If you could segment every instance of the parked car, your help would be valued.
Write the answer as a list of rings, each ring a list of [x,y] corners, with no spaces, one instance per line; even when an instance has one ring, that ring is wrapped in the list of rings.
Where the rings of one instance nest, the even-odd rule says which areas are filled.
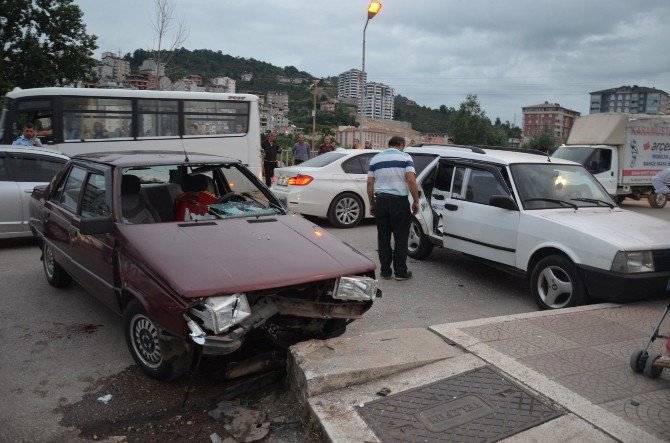
[[[35,186],[47,184],[67,161],[68,157],[57,151],[40,148],[2,145],[0,149],[0,238],[12,238],[29,237],[33,235],[29,227],[29,206],[30,196]]]
[[[174,152],[141,152],[103,153],[75,156],[48,186],[35,188],[31,222],[40,240],[46,278],[51,285],[64,288],[72,278],[99,300],[123,316],[126,341],[133,358],[147,375],[164,381],[185,374],[197,354],[229,355],[240,347],[250,334],[292,335],[300,339],[342,334],[348,323],[364,314],[378,294],[374,263],[326,231],[300,217],[288,215],[274,195],[242,164],[223,157],[200,154],[185,158]],[[173,211],[175,196],[184,192],[196,193],[208,190],[220,197],[206,208],[206,213],[187,221],[176,221]],[[193,201],[183,195],[179,201]]]
[[[442,246],[468,255],[491,265],[529,278],[531,292],[540,308],[551,309],[581,304],[592,298],[620,301],[635,300],[664,292],[670,273],[670,223],[665,221],[619,208],[602,186],[581,164],[549,157],[542,153],[525,150],[496,150],[471,147],[422,146],[405,149],[414,159],[421,192],[420,211],[412,223],[407,254],[416,259],[425,259],[435,246]]]
[[[364,217],[371,217],[366,188],[367,174],[371,158],[380,151],[374,150],[337,149],[337,150],[317,156],[299,165],[275,169],[276,182],[272,187],[272,191],[289,210],[301,214],[327,218],[334,227],[347,228],[357,226]]]

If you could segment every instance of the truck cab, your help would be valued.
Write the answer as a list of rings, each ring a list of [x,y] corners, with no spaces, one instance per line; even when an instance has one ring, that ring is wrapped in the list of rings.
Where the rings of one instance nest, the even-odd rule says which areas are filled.
[[[606,145],[565,145],[558,147],[552,156],[558,158],[577,162],[583,165],[603,186],[610,195],[617,196],[617,189],[619,168],[617,150],[616,146]]]

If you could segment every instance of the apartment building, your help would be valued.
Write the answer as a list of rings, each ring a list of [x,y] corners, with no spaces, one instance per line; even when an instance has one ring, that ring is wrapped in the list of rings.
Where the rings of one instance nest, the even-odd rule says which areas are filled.
[[[365,117],[368,118],[382,120],[392,120],[394,112],[394,92],[392,88],[386,85],[379,83],[371,82],[366,84],[365,95],[363,107]]]
[[[266,103],[270,106],[278,109],[282,113],[288,113],[289,107],[289,94],[286,92],[272,91],[268,91],[266,98]]]
[[[130,62],[122,59],[112,52],[103,52],[101,60],[96,63],[96,75],[100,80],[107,81],[112,80],[120,83],[124,81],[127,75],[130,75],[131,71],[130,66]]]
[[[386,148],[391,137],[398,136],[404,137],[408,144],[412,140],[420,140],[421,134],[417,131],[412,129],[410,123],[401,121],[385,120],[366,119],[364,127],[364,140],[359,143],[363,145],[365,140],[370,140],[374,149],[382,149]],[[336,142],[339,146],[349,148],[352,144],[354,139],[358,139],[360,135],[360,129],[353,126],[339,126],[335,137]]]
[[[338,75],[338,97],[341,99],[345,98],[352,99],[360,99],[362,92],[362,86],[367,80],[367,73],[365,74],[365,78],[361,81],[361,70],[355,69],[351,69]]]
[[[590,114],[607,112],[641,114],[666,114],[670,105],[670,100],[668,94],[664,91],[655,88],[643,87],[636,85],[631,86],[622,86],[615,88],[592,92],[590,94]]]
[[[550,103],[546,101],[544,103],[525,107],[522,108],[523,116],[523,131],[524,139],[547,130],[551,131],[562,143],[566,141],[576,118],[580,116],[579,112],[565,108],[556,103]]]
[[[236,91],[236,81],[228,77],[220,76],[221,77],[216,77],[211,80],[211,85],[214,89],[214,92],[218,92],[235,93]]]

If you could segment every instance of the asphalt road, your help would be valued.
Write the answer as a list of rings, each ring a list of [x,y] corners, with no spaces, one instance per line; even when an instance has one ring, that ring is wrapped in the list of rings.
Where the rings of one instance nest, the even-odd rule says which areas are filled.
[[[162,384],[151,381],[137,371],[126,348],[120,319],[74,284],[63,291],[49,286],[44,277],[38,249],[33,241],[1,241],[0,249],[0,399],[0,441],[68,441],[83,437],[89,439],[119,434],[159,440],[178,435],[193,437],[201,442],[215,426],[203,412],[227,385],[216,377],[216,364],[210,362],[209,376],[195,380],[189,408],[180,407],[188,382]],[[425,261],[408,260],[415,278],[402,282],[381,280],[380,286],[385,294],[364,317],[350,325],[347,334],[354,335],[369,331],[419,326],[532,311],[536,310],[526,281],[481,265],[456,253],[437,249]],[[377,262],[375,225],[369,222],[350,230],[333,229],[320,219],[320,224]],[[289,426],[297,421],[274,417],[272,427],[278,440],[301,440],[305,436]],[[651,209],[646,202],[625,200],[623,207],[670,221],[670,206],[659,210]],[[257,402],[272,404],[281,411],[287,401],[282,392],[271,392]],[[103,394],[112,394],[112,399],[106,406],[96,399]]]

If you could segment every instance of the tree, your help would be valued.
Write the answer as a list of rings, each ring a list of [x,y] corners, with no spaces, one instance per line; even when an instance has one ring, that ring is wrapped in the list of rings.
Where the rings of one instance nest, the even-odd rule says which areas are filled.
[[[79,7],[70,0],[43,0],[38,2],[22,0],[3,0],[0,4],[0,97],[16,86],[27,88],[68,84],[77,80],[90,78],[94,64],[93,51],[97,49],[96,36],[87,34],[85,26],[82,20],[83,14]]]
[[[489,144],[489,136],[491,125],[490,121],[486,116],[479,103],[476,95],[468,94],[456,113],[451,116],[449,127],[449,133],[455,140],[458,144]]]
[[[188,36],[189,30],[185,23],[178,18],[175,24],[175,4],[174,0],[155,0],[155,4],[156,8],[154,17],[152,21],[152,25],[156,34],[153,49],[151,50],[155,64],[156,89],[160,89],[160,79],[166,74],[160,70],[165,69],[173,57],[176,50],[184,43]]]
[[[543,131],[533,135],[528,141],[524,143],[522,147],[526,149],[535,149],[543,152],[550,153],[554,151],[559,143],[558,139],[547,127]]]

